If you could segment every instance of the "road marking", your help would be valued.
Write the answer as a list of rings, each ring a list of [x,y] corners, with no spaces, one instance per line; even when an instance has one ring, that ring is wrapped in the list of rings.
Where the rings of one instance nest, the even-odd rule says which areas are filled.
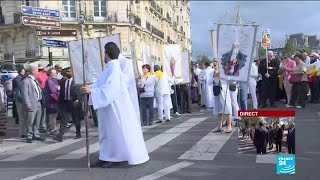
[[[214,159],[223,146],[228,140],[234,132],[233,128],[233,132],[228,134],[224,133],[214,133],[210,132],[189,150],[179,157],[179,159],[190,160],[214,160]]]
[[[183,133],[187,131],[198,124],[207,119],[208,118],[192,118],[160,134],[146,141],[146,145],[148,152],[149,153],[150,153],[156,150],[162,146],[175,138],[179,136]]]
[[[44,154],[48,152],[53,151],[62,147],[70,145],[77,142],[81,141],[83,139],[69,139],[60,143],[56,143],[52,144],[27,152],[4,159],[0,160],[1,161],[21,161],[29,159],[33,157],[38,156],[42,154]]]
[[[13,151],[19,149],[20,149],[29,145],[31,144],[24,143],[22,144],[17,144],[9,146],[2,144],[1,145],[0,149],[0,153],[4,153],[9,151]],[[4,146],[6,147],[3,147]]]
[[[276,154],[266,154],[264,155],[257,155],[256,158],[256,163],[267,164],[276,164]]]
[[[67,159],[80,159],[86,156],[86,147],[79,149],[71,152],[62,156],[55,158],[56,160]],[[98,150],[100,149],[99,142],[92,144],[89,146],[89,150],[90,154],[100,151]]]
[[[178,163],[166,168],[149,175],[141,178],[137,180],[154,180],[169,174],[171,173],[187,167],[193,164],[195,164],[190,162],[184,161],[179,163]]]
[[[156,124],[155,124],[151,126],[143,126],[142,128],[143,133],[144,132],[150,129],[152,129],[160,125],[160,123]]]
[[[66,169],[57,169],[43,173],[32,176],[22,179],[19,180],[33,180],[43,177],[51,175],[57,173],[64,171]]]

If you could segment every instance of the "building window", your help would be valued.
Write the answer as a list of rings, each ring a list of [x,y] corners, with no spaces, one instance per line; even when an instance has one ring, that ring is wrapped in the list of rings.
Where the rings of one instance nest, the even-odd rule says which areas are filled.
[[[135,0],[135,3],[138,4],[140,3],[140,0]]]
[[[62,0],[63,10],[63,16],[64,20],[68,20],[68,19],[72,20],[76,19],[77,15],[75,14],[77,14],[76,9],[76,0]]]
[[[107,1],[105,0],[94,0],[94,17],[105,17],[103,18],[107,17]]]
[[[6,47],[4,47],[5,53],[13,53],[14,46],[13,41],[11,37],[7,37],[5,40],[4,46]]]
[[[30,0],[25,0],[25,4],[26,6],[30,6]]]

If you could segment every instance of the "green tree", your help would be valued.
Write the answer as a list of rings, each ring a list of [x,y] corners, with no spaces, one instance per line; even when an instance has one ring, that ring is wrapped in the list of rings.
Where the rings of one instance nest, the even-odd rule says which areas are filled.
[[[210,60],[207,55],[198,55],[196,58],[196,62],[199,64],[203,64],[207,62],[210,62]]]
[[[293,45],[290,43],[286,43],[284,48],[284,52],[282,53],[287,54],[293,55],[296,51],[297,48]]]
[[[267,56],[266,55],[266,51],[265,48],[264,48],[260,46],[258,50],[258,56],[263,57]]]

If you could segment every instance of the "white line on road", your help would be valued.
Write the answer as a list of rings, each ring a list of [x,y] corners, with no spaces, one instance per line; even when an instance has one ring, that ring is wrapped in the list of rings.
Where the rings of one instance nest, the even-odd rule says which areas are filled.
[[[69,139],[60,143],[56,143],[45,146],[34,150],[33,151],[25,152],[21,154],[17,155],[4,159],[0,160],[1,161],[21,161],[29,159],[33,157],[38,156],[42,154],[44,154],[48,152],[53,151],[62,147],[70,145],[77,142],[81,141],[83,139]]]
[[[178,163],[166,168],[149,175],[141,178],[137,180],[154,180],[169,174],[171,173],[187,167],[193,164],[195,164],[190,162],[184,161],[179,163]]]
[[[55,158],[56,160],[67,159],[80,159],[86,156],[86,147],[79,149],[71,152],[62,156]],[[89,150],[90,154],[94,153],[99,151],[100,145],[99,147],[99,142],[92,144],[89,146]]]
[[[264,155],[257,155],[256,159],[256,163],[267,164],[276,164],[276,154],[266,154]]]
[[[233,132],[228,134],[224,133],[214,133],[210,132],[189,150],[179,157],[179,159],[192,160],[214,160],[214,159],[223,146],[234,132],[234,129]]]
[[[33,180],[43,177],[51,175],[57,173],[64,171],[66,169],[57,169],[43,173],[32,176],[22,179],[19,180]]]
[[[146,141],[146,145],[148,152],[149,153],[150,153],[156,150],[162,146],[163,145],[169,142],[175,138],[179,136],[183,133],[187,131],[198,124],[207,119],[208,118],[192,118],[164,132]]]

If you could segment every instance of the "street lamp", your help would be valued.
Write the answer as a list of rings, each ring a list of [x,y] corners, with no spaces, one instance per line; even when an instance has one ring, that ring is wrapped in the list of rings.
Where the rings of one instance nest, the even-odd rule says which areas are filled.
[[[88,96],[86,95],[84,95],[83,105],[84,117],[85,125],[86,143],[86,149],[87,161],[88,171],[90,171],[90,161],[89,144],[89,138],[88,127],[88,123],[87,121],[88,119],[86,115],[88,111]],[[81,33],[80,34],[81,38],[82,52],[83,77],[83,86],[87,85],[86,84],[85,64],[85,52],[84,41],[84,26],[85,22],[84,15],[80,14],[79,17],[79,21],[80,29]],[[81,4],[80,7],[81,9]],[[80,11],[81,13],[81,10]]]

